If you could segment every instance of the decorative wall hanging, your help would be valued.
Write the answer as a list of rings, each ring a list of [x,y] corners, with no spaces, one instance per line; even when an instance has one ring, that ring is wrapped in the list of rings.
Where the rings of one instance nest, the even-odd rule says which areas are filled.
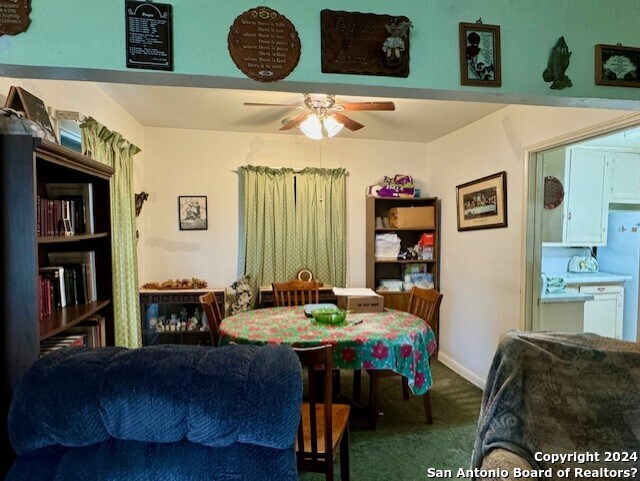
[[[474,230],[507,227],[507,195],[506,172],[503,171],[492,175],[457,186],[457,217],[458,231]]]
[[[135,194],[135,213],[136,219],[140,215],[144,202],[148,200],[148,198],[149,194],[143,191],[139,192],[141,193]],[[136,230],[136,239],[139,239],[139,232],[140,231]]]
[[[633,87],[640,87],[640,48],[626,47],[619,44],[615,45],[606,45],[600,44],[595,46],[595,83],[599,85]]]
[[[0,35],[15,35],[26,31],[30,23],[31,0],[0,0]]]
[[[168,4],[153,3],[149,1],[143,2],[127,0],[125,4],[126,34],[126,68],[132,68],[173,71],[173,64],[172,5]]]
[[[179,226],[180,230],[208,230],[207,200],[206,196],[178,196],[179,220]]]
[[[278,12],[267,7],[256,7],[245,12],[236,18],[230,29],[228,37],[228,48],[232,59],[237,67],[246,75],[255,80],[263,82],[270,82],[280,80],[286,77],[294,70],[298,63],[301,51],[301,44],[297,31],[291,22]]]
[[[568,87],[572,87],[572,82],[565,72],[569,65],[571,53],[565,41],[564,37],[560,37],[551,51],[550,51],[547,68],[543,71],[543,78],[545,82],[552,82],[550,88],[560,90]]]
[[[325,10],[321,10],[321,52],[322,72],[333,73],[405,77],[409,76],[409,58],[410,49],[409,34],[412,24],[407,17],[354,12]]]
[[[564,190],[562,182],[557,178],[553,176],[546,176],[544,182],[544,208],[549,210],[557,208],[560,205],[564,198]]]
[[[501,60],[500,27],[496,25],[485,25],[480,18],[476,23],[459,23],[461,84],[472,86],[501,87]]]
[[[6,108],[10,108],[19,112],[23,112],[26,118],[38,124],[46,133],[46,139],[53,142],[58,142],[55,131],[52,125],[46,106],[42,100],[20,87],[12,86],[4,106]]]

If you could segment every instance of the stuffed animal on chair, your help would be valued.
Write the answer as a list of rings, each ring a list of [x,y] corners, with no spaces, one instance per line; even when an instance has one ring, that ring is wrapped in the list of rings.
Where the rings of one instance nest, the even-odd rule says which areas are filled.
[[[236,301],[231,306],[231,311],[232,315],[247,311],[251,309],[252,301],[252,289],[250,283],[250,276],[246,275],[232,284],[231,288],[235,290],[236,296]]]

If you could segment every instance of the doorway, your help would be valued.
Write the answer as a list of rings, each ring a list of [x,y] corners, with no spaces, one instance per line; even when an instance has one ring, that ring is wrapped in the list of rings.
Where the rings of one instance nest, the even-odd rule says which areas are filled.
[[[638,292],[640,236],[640,132],[637,120],[606,126],[570,139],[563,139],[529,151],[525,270],[525,329],[530,330],[553,330],[569,332],[592,332],[605,336],[633,341],[638,340]]]

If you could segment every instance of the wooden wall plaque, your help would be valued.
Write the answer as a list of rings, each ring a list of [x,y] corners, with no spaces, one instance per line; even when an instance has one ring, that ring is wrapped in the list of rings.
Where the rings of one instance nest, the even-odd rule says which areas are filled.
[[[30,22],[31,0],[0,0],[0,35],[8,34],[9,35],[14,35],[26,31]]]
[[[228,48],[232,59],[238,68],[246,75],[255,80],[263,82],[270,82],[280,80],[286,77],[294,70],[298,63],[301,51],[301,43],[296,29],[288,19],[276,11],[264,6],[251,9],[238,16],[231,27],[228,37]]]
[[[128,0],[125,2],[126,32],[126,68],[134,68],[173,71],[172,5],[168,4],[153,3],[149,1],[144,2]]]
[[[404,77],[409,76],[409,28],[412,22],[406,17],[354,12],[325,10],[321,10],[321,48],[322,72],[333,73]],[[392,33],[404,24],[405,35]]]

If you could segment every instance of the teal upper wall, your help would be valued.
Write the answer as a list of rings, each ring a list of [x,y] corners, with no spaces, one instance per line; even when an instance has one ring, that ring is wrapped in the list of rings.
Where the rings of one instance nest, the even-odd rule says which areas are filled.
[[[349,93],[372,93],[366,86],[420,89],[412,92],[417,96],[439,98],[488,99],[487,94],[499,94],[505,101],[528,103],[561,103],[558,98],[571,98],[570,105],[581,105],[580,99],[615,99],[640,100],[640,89],[596,86],[594,82],[594,44],[601,43],[640,47],[640,2],[636,0],[397,0],[353,0],[348,2],[333,0],[274,0],[262,4],[275,9],[290,19],[299,32],[302,45],[302,54],[299,65],[285,81],[266,87],[256,82],[239,82],[237,86],[286,90],[303,90],[307,84],[345,84]],[[122,72],[111,78],[144,82],[159,83],[189,83],[189,78],[175,74],[210,77],[210,86],[221,85],[217,80],[246,79],[233,63],[227,51],[227,35],[234,18],[247,9],[262,5],[254,1],[173,0],[174,16],[174,73],[168,75],[127,70],[125,66],[124,0],[32,0],[32,22],[27,32],[14,37],[0,36],[0,74],[29,76],[9,66],[61,67],[69,69],[96,69]],[[400,78],[330,74],[322,74],[320,66],[320,11],[324,8],[407,16],[412,19],[410,77]],[[458,31],[458,22],[473,22],[481,16],[484,23],[501,25],[502,53],[502,87],[497,89],[466,87],[460,86]],[[541,77],[551,48],[560,36],[564,36],[573,54],[567,74],[573,80],[573,88],[553,92]],[[73,70],[30,70],[38,75],[79,77]],[[638,103],[630,102],[616,107],[637,108]]]

